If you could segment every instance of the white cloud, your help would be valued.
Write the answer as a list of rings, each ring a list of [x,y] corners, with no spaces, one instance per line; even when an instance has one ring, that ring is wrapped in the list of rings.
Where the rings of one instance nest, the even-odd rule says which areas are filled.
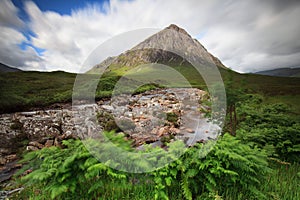
[[[31,66],[27,68],[26,62],[41,62],[42,59],[38,56],[34,49],[30,46],[23,50],[18,46],[24,42],[30,42],[26,38],[20,31],[24,28],[24,24],[17,14],[18,10],[11,2],[7,0],[2,0],[4,1],[0,1],[0,42],[1,46],[0,51],[0,62],[13,66],[24,69],[34,69],[36,70],[41,69],[41,66],[34,68]]]
[[[19,27],[24,25],[23,21],[17,16],[18,10],[11,1],[7,0],[2,0],[0,3],[0,26],[4,26]]]
[[[0,62],[5,60],[10,64],[16,64],[7,58],[8,52],[2,49],[4,45],[11,52],[15,51],[14,56],[18,62],[18,66],[23,66],[29,69],[49,70],[61,70],[77,72],[88,55],[99,45],[113,36],[123,32],[141,28],[163,28],[172,23],[176,24],[187,30],[193,36],[201,35],[201,43],[212,53],[221,59],[228,67],[243,72],[255,71],[277,67],[299,65],[300,42],[299,38],[300,24],[296,21],[300,16],[300,7],[296,0],[285,4],[278,0],[263,1],[255,0],[244,0],[240,1],[224,0],[193,0],[189,1],[175,0],[146,0],[124,1],[112,0],[110,4],[98,5],[89,5],[84,8],[72,11],[71,15],[61,15],[51,11],[43,12],[32,2],[25,3],[26,10],[30,18],[29,29],[37,35],[31,38],[31,44],[46,51],[38,57],[34,49],[29,48],[25,51],[20,50],[17,45],[26,39],[19,31],[1,23],[1,28],[6,27],[6,34],[1,30],[1,53]],[[3,3],[14,15],[5,15],[6,18],[2,21],[13,26],[20,26],[24,24],[17,16],[17,9],[7,0]],[[0,16],[5,14],[1,4]]]

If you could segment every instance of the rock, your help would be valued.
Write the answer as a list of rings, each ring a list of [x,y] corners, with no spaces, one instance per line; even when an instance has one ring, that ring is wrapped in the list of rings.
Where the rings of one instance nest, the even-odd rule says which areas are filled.
[[[168,132],[165,127],[163,127],[159,129],[158,132],[158,137],[162,137],[164,135]]]
[[[194,133],[195,131],[189,128],[188,128],[185,130],[189,133]]]
[[[17,163],[17,160],[15,160],[13,161],[7,162],[4,166],[0,168],[0,182],[2,187],[4,185],[1,183],[3,183],[11,178],[13,175],[22,165]],[[1,197],[0,195],[0,199],[2,199]]]
[[[16,169],[17,168],[21,168],[23,165],[19,163],[17,163],[13,165],[13,168]]]
[[[4,165],[8,162],[7,161],[4,157],[0,157],[0,165]]]
[[[172,127],[172,129],[171,127],[169,131],[173,134],[179,134],[180,132],[181,131],[177,128]]]
[[[115,110],[114,109],[114,107],[109,105],[102,105],[101,107],[106,110],[111,111]]]
[[[34,132],[37,133],[41,130],[38,128],[34,128]]]
[[[151,132],[151,135],[156,135],[158,133],[159,129],[159,127],[155,127],[151,130],[150,134]]]
[[[25,176],[31,173],[32,171],[33,173],[33,169],[29,169],[27,170],[24,172],[23,172],[22,176]]]
[[[45,142],[50,138],[48,137],[43,137],[39,139],[38,142],[38,143],[43,144],[47,143]]]
[[[6,155],[10,153],[10,150],[6,148],[0,148],[0,155]]]
[[[144,120],[148,118],[143,115],[142,116],[141,114],[140,119]]]
[[[191,108],[191,106],[190,105],[186,105],[185,108],[185,110],[190,110]]]
[[[62,148],[62,144],[60,139],[57,137],[56,137],[54,141],[54,146]]]
[[[45,147],[49,147],[53,146],[54,142],[54,140],[47,140],[45,144]]]
[[[26,149],[28,151],[34,151],[38,150],[38,148],[33,146],[27,146]]]
[[[66,131],[61,137],[61,139],[70,139],[72,134],[72,132],[70,131]]]
[[[31,146],[39,148],[37,149],[41,149],[45,146],[44,145],[39,143],[40,142],[35,141],[31,141],[31,143],[30,141],[28,145]]]
[[[5,156],[5,159],[8,161],[6,162],[11,162],[17,159],[17,155],[15,154],[10,154],[12,155]]]
[[[130,125],[128,129],[124,126],[119,126],[126,130],[127,137],[133,140],[137,144],[141,144],[158,141],[163,137],[174,135],[178,136],[180,134],[183,136],[188,133],[193,133],[196,131],[185,128],[195,126],[182,116],[190,114],[196,115],[195,109],[199,107],[199,99],[203,97],[201,90],[189,88],[181,88],[175,89],[160,89],[148,91],[144,93],[133,95],[128,99],[123,96],[117,97],[117,101],[103,100],[97,102],[99,106],[95,104],[84,105],[84,100],[81,105],[75,106],[71,111],[71,107],[62,110],[60,106],[54,106],[50,110],[8,114],[0,115],[0,153],[3,159],[3,155],[10,155],[18,151],[18,147],[24,147],[23,141],[27,140],[31,141],[25,149],[32,151],[45,147],[60,146],[62,140],[76,138],[81,134],[91,136],[94,131],[99,132],[102,130],[107,130],[109,126],[115,129],[115,119],[120,119],[124,117],[133,123],[124,123]],[[174,113],[179,119],[171,121],[166,120],[167,113]],[[189,100],[188,106],[183,100]],[[208,110],[211,108],[203,106],[203,108]],[[90,113],[83,115],[80,113]],[[2,163],[7,162],[2,159]],[[185,107],[188,109],[184,112]]]

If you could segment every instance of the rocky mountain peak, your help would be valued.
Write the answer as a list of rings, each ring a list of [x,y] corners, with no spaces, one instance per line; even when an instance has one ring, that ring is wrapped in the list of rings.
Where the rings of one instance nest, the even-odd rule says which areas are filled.
[[[165,28],[165,30],[169,29],[174,30],[180,33],[187,35],[191,37],[183,28],[181,28],[174,24],[170,24],[169,26]]]
[[[96,66],[94,68],[101,68],[112,65],[117,66],[118,69],[124,66],[134,67],[140,64],[151,63],[159,63],[178,62],[179,65],[183,64],[187,60],[182,57],[186,56],[191,60],[198,61],[203,64],[206,63],[213,63],[220,67],[224,67],[224,65],[215,57],[208,52],[200,42],[193,38],[183,29],[174,24],[172,24],[164,29],[146,39],[134,47],[127,51],[113,58],[114,59],[109,58],[104,61]]]

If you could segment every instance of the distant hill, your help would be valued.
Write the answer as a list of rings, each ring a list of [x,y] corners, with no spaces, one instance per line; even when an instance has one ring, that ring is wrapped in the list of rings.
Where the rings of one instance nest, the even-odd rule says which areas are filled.
[[[300,67],[298,68],[281,68],[270,70],[255,72],[255,74],[267,75],[271,76],[288,77],[300,77]]]
[[[2,63],[0,63],[0,73],[11,72],[13,72],[22,71],[22,70],[8,66]]]

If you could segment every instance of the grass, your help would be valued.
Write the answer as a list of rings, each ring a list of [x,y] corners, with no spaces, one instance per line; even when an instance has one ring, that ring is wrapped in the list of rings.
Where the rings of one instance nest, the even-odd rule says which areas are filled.
[[[300,178],[297,174],[300,170],[300,165],[298,164],[284,165],[276,163],[270,163],[272,166],[272,173],[268,176],[268,181],[260,185],[259,187],[264,193],[267,197],[268,200],[289,200],[300,199]],[[242,195],[234,188],[228,188],[223,197],[224,200],[244,200],[238,196]]]
[[[28,109],[31,107],[45,106],[53,103],[60,102],[67,102],[71,100],[71,93],[76,74],[67,73],[58,71],[59,72],[23,72],[1,73],[0,76],[0,113],[7,112],[22,111],[20,110]]]
[[[104,184],[95,196],[94,199],[105,200],[125,199],[128,200],[145,200],[152,199],[154,195],[154,186],[153,184],[125,182],[114,182],[110,180],[107,180],[107,184]],[[45,194],[45,191],[42,195],[40,188],[43,188],[43,185],[39,188],[35,187],[27,188],[19,194],[16,194],[9,199],[16,199],[14,200],[23,199],[31,199],[34,195],[34,200],[48,200],[50,195],[51,194]],[[86,192],[79,193],[75,195],[70,195],[63,199],[77,200],[82,199],[86,199],[87,193],[92,185],[88,185],[90,186],[86,186]]]
[[[95,95],[96,100],[111,96],[115,85],[120,78],[120,76],[112,75],[114,76],[106,76],[101,77],[100,82],[97,75],[81,75],[79,79],[76,79],[77,74],[75,74],[58,71],[59,72],[22,72],[0,73],[0,114],[20,111],[24,111],[32,109],[42,109],[55,103],[71,103],[72,99],[72,95],[77,95],[83,98],[87,96]],[[142,85],[134,92],[138,93],[158,87],[158,85],[152,83],[144,85],[142,82],[138,82],[134,80],[125,79],[125,85]],[[77,92],[73,92],[75,80],[79,86]],[[96,84],[96,91],[91,91]]]
[[[298,164],[285,165],[276,163],[269,163],[272,167],[272,172],[269,176],[267,182],[260,184],[259,189],[261,189],[267,197],[267,199],[274,200],[292,200],[300,199],[300,178],[299,174],[300,170],[300,165]],[[153,199],[155,192],[155,186],[154,182],[138,174],[134,174],[129,180],[123,181],[119,181],[107,180],[107,184],[103,185],[96,195],[94,199],[112,200],[116,199],[133,200],[148,200]],[[41,187],[27,188],[20,193],[15,194],[9,199],[31,199],[30,196],[37,200],[44,200],[49,199],[50,194],[45,194],[41,195]],[[224,195],[218,197],[221,199],[226,200],[243,200],[240,196],[247,196],[247,194],[242,194],[233,187],[231,188],[227,188]],[[175,183],[173,188],[169,189],[168,192],[169,199],[185,200],[184,199],[179,183]],[[195,199],[218,199],[216,194],[211,194],[199,193],[199,196]],[[75,196],[69,196],[63,199],[83,199],[88,194],[82,193]],[[87,185],[84,191],[88,191],[92,185]]]
[[[273,96],[266,96],[265,98],[265,102],[268,103],[275,103],[279,102],[287,104],[290,108],[292,112],[291,111],[291,115],[294,115],[298,122],[299,120],[300,122],[300,102],[299,104],[300,95],[275,95]]]
[[[288,200],[296,199],[300,199],[300,176],[296,174],[300,172],[300,165],[298,164],[287,165],[277,164],[272,164],[276,166],[274,166],[273,172],[269,177],[268,181],[269,180],[266,184],[261,186],[265,192],[268,197],[269,195],[269,199]]]
[[[20,111],[38,107],[39,108],[47,106],[56,103],[60,103],[71,102],[74,82],[76,78],[76,74],[58,71],[56,72],[22,72],[0,73],[0,113]],[[206,85],[200,74],[190,65],[175,65],[172,67],[164,67],[160,64],[157,64],[135,69],[126,67],[122,67],[103,76],[99,83],[97,75],[84,75],[86,76],[80,86],[86,93],[93,81],[98,82],[98,86],[95,92],[96,99],[111,96],[113,88],[122,75],[126,74],[122,79],[122,86],[139,86],[135,92],[139,93],[159,86],[178,87],[187,86],[190,84],[194,87],[202,89],[206,89]],[[225,83],[229,80],[233,80],[235,88],[240,88],[252,93],[260,93],[269,98],[268,101],[273,101],[282,100],[288,103],[297,110],[297,114],[300,113],[300,106],[296,100],[300,95],[300,78],[273,77],[254,74],[239,74],[228,69],[220,68],[220,72]],[[189,80],[188,84],[185,79]],[[83,93],[79,95],[84,95],[84,91]]]

